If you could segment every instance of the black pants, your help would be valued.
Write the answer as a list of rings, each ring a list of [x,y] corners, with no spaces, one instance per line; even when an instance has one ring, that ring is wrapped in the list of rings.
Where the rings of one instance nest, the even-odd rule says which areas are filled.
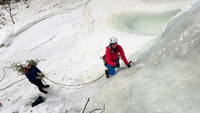
[[[45,91],[46,92],[43,88],[46,86],[42,83],[41,79],[35,79],[37,80],[29,81],[32,83],[37,86],[40,91],[43,92]]]

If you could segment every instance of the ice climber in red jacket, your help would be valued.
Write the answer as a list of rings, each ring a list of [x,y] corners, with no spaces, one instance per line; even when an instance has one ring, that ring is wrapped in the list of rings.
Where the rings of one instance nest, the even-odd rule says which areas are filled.
[[[131,60],[129,63],[127,60],[123,49],[119,44],[118,46],[117,39],[118,38],[112,37],[111,36],[109,43],[110,43],[106,48],[106,52],[103,59],[104,59],[105,65],[108,68],[105,71],[106,77],[108,78],[113,75],[115,75],[116,71],[115,72],[116,67],[118,68],[120,67],[119,58],[121,57],[124,62],[129,69],[131,66],[131,62],[132,64]]]

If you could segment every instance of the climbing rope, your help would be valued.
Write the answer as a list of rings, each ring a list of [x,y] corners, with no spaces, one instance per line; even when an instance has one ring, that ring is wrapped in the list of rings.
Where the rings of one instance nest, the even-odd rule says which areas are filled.
[[[19,82],[26,79],[27,78],[22,78],[24,79],[19,79],[21,80],[16,81],[5,87],[0,89],[0,91],[5,90],[10,87]],[[3,76],[0,81],[0,83],[3,81],[6,75],[5,69],[8,68],[13,68],[11,67],[4,67],[2,68],[3,72]],[[40,59],[42,60],[38,60],[38,62],[45,60],[47,59]]]
[[[23,80],[25,80],[25,78],[21,79],[17,81],[16,81],[9,85],[5,87],[0,89],[0,91],[6,90],[8,88],[19,82]]]
[[[5,63],[12,63],[10,61],[6,61],[0,60],[0,62]]]
[[[105,74],[103,74],[98,78],[89,82],[84,83],[80,84],[73,85],[63,84],[52,80],[45,76],[44,78],[45,78],[51,82],[58,85],[66,87],[78,87],[88,85],[97,81],[101,79],[101,77],[102,79]]]
[[[102,74],[99,78],[96,79],[85,83],[72,85],[65,84],[54,81],[45,76],[43,77],[45,78],[51,82],[60,86],[67,88],[68,87],[73,87],[73,88],[77,87],[75,88],[80,87],[78,88],[83,87],[90,84],[95,82],[101,79],[106,74]],[[10,87],[19,82],[23,80],[25,80],[25,78],[21,79],[17,81],[16,81],[9,85],[5,87],[0,89],[0,91],[4,90]],[[56,37],[54,36],[47,41],[32,49],[29,51],[32,51],[38,48],[48,42],[54,38]],[[5,68],[13,68],[11,67],[5,67],[3,68],[4,74],[1,80],[0,79],[0,83],[4,80],[5,76]],[[42,81],[46,84],[44,80],[42,78]],[[43,60],[45,60],[47,59],[44,59],[40,60],[39,61],[39,62]]]
[[[103,73],[103,75],[96,79],[92,81],[86,83],[74,85],[70,85],[64,84],[57,82],[54,81],[46,77],[45,78],[51,82],[58,85],[63,86],[67,87],[66,86],[70,87],[74,86],[72,87],[78,87],[87,85],[95,82],[101,79],[104,75]],[[7,89],[17,83],[26,79],[27,78],[22,78],[24,79],[21,79],[17,81],[16,81],[9,85],[5,87],[0,89],[0,91],[6,90]]]
[[[0,91],[4,90],[8,88],[21,81],[25,79],[24,77],[23,79],[21,79],[12,83],[9,85],[5,87],[0,89]],[[7,68],[12,68],[10,67],[3,67],[2,69],[4,73],[2,79],[1,78],[0,83],[3,81],[6,75],[5,70]]]
[[[2,80],[1,78],[0,83],[4,80],[5,76],[5,68],[12,68],[10,67],[3,67],[2,69],[4,74],[3,75]]]

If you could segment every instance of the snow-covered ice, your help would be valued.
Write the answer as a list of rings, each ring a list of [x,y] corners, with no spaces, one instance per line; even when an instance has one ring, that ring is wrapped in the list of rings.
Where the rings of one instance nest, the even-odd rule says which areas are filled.
[[[10,69],[5,70],[6,77],[0,83],[0,103],[2,103],[2,107],[0,107],[0,112],[5,113],[14,113],[12,112],[25,113],[81,113],[88,98],[90,99],[86,109],[85,113],[89,113],[96,109],[95,113],[177,113],[199,113],[200,109],[198,106],[200,97],[199,94],[199,63],[199,33],[200,29],[199,14],[199,8],[200,2],[198,1],[192,4],[186,0],[183,1],[179,0],[158,0],[154,1],[148,0],[103,0],[99,1],[95,0],[32,0],[25,4],[21,2],[21,9],[15,9],[16,15],[16,25],[9,24],[0,30],[0,57],[0,68],[6,67],[10,66],[12,62],[20,62],[25,63],[26,60],[35,59],[40,59],[38,66],[46,75],[50,79],[63,84],[73,85],[85,83],[96,79],[103,74],[105,68],[100,58],[104,53],[110,36],[116,36],[124,49],[128,60],[136,61],[136,65],[129,69],[123,69],[115,76],[109,79],[103,78],[85,87],[61,87],[47,80],[45,81],[51,85],[46,102],[31,109],[30,103],[39,93],[38,89],[33,85],[22,75],[18,75]],[[108,21],[110,17],[117,13],[132,12],[137,12],[160,13],[179,9],[184,9],[170,20],[160,31],[153,35],[146,35],[135,33],[124,32],[110,26]],[[21,81],[4,90],[1,89],[21,79]],[[3,69],[0,73],[2,78],[4,74]],[[122,67],[126,66],[122,63]]]

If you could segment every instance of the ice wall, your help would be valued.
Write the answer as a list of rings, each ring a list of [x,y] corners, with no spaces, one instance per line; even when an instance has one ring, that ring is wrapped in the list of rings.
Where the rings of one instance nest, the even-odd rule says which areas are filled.
[[[200,70],[199,72],[200,62],[199,58],[200,56],[200,19],[200,1],[196,2],[190,10],[182,13],[171,21],[159,39],[151,49],[147,52],[143,54],[137,65],[141,64],[145,64],[145,66],[139,69],[133,67],[132,69],[123,70],[116,76],[101,86],[102,88],[98,93],[98,98],[105,103],[106,107],[106,113],[199,113],[200,111],[199,104],[200,106],[200,86]]]

